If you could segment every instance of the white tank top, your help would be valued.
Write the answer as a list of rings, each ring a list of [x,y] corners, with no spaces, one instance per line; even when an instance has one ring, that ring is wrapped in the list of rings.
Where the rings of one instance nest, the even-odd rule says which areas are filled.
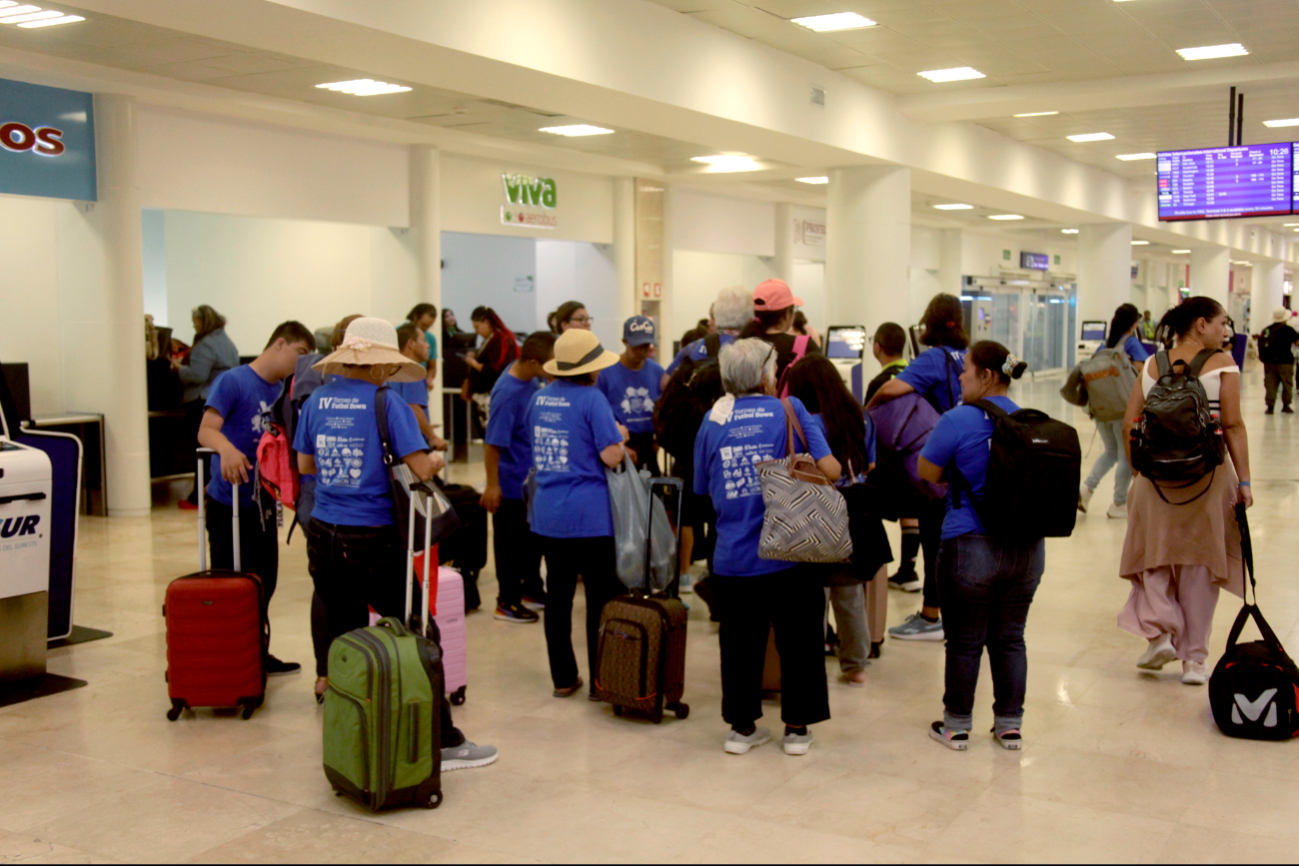
[[[1221,373],[1240,373],[1240,368],[1233,363],[1227,366],[1201,373],[1199,378],[1205,390],[1210,406],[1211,411],[1220,412]],[[1142,384],[1144,396],[1148,397],[1151,390],[1157,382],[1157,378],[1153,376],[1152,371],[1157,372],[1157,362],[1156,357],[1152,356],[1143,367]]]

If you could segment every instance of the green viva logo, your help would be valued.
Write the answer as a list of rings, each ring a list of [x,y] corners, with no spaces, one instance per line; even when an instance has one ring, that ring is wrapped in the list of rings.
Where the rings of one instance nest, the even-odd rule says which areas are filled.
[[[507,199],[510,203],[528,206],[538,206],[546,208],[555,208],[557,204],[557,188],[554,180],[547,178],[535,178],[524,175],[511,175],[502,173],[502,179]]]

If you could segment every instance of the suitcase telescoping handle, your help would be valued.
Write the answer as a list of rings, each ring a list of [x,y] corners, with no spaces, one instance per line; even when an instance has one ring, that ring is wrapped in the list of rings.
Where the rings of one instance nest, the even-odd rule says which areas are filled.
[[[675,576],[665,589],[669,597],[679,597],[681,571],[680,566],[680,549],[681,513],[684,483],[681,479],[670,477],[655,477],[650,480],[649,489],[649,523],[647,533],[644,566],[644,593],[647,597],[652,594],[652,549],[654,513],[654,494],[656,486],[668,493],[675,492],[677,501],[674,514],[675,522],[675,537],[674,556],[672,562]]]
[[[197,461],[196,484],[196,497],[198,501],[198,525],[199,572],[207,571],[207,543],[206,526],[204,457],[216,454],[215,450],[204,447],[196,449]],[[241,543],[239,527],[239,484],[235,482],[232,486],[232,533],[233,571],[241,571]]]
[[[411,499],[409,513],[408,540],[406,562],[405,622],[413,629],[414,573],[414,562],[416,554],[417,494],[422,493],[425,497],[424,544],[424,559],[422,579],[422,605],[419,618],[420,626],[416,631],[423,636],[427,636],[429,632],[426,623],[429,613],[429,604],[431,561],[432,513],[431,501],[434,490],[428,482],[418,481],[411,485]]]

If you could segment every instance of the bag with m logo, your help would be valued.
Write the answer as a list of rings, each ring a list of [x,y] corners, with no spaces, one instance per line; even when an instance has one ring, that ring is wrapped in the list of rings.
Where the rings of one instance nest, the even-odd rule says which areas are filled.
[[[1237,515],[1242,534],[1242,552],[1254,601],[1243,606],[1230,632],[1226,650],[1214,670],[1209,683],[1210,704],[1217,725],[1227,736],[1266,740],[1285,740],[1299,736],[1299,671],[1262,615],[1257,603],[1251,542],[1244,507],[1238,504]],[[1244,625],[1252,618],[1262,635],[1262,640],[1238,644]]]

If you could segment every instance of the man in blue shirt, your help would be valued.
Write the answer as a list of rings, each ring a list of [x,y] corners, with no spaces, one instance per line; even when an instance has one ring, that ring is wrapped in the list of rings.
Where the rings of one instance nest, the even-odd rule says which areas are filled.
[[[429,397],[429,379],[411,382],[390,382],[389,387],[398,393],[412,409],[422,434],[432,449],[438,451],[446,451],[448,446],[446,441],[437,435],[430,422],[428,413]],[[409,322],[397,329],[398,343],[402,354],[422,365],[429,363],[429,345],[417,325]]]
[[[623,340],[625,348],[619,363],[600,372],[597,386],[608,400],[616,418],[629,432],[628,446],[635,454],[634,460],[637,466],[657,470],[656,449],[653,420],[654,407],[661,394],[664,371],[661,365],[649,357],[655,343],[655,326],[653,320],[644,316],[633,316],[625,322]]]
[[[548,332],[536,332],[524,341],[520,356],[497,381],[491,392],[491,411],[486,429],[484,455],[488,483],[479,503],[493,516],[495,562],[498,582],[498,597],[494,618],[513,623],[536,623],[539,617],[535,610],[544,609],[545,593],[540,574],[541,548],[529,525],[522,487],[533,464],[532,437],[528,416],[532,401],[541,387],[539,380],[545,376],[543,365],[553,358],[556,336]]]
[[[275,590],[278,576],[278,525],[276,503],[270,494],[256,487],[254,478],[258,443],[266,427],[264,419],[280,394],[283,380],[294,373],[298,358],[314,350],[314,336],[298,321],[288,321],[276,327],[264,351],[252,362],[219,375],[209,393],[198,436],[198,445],[217,451],[207,489],[206,520],[213,569],[233,569],[232,484],[239,483],[241,570],[260,577],[268,604]],[[301,665],[268,656],[267,673],[271,676],[299,671]]]

